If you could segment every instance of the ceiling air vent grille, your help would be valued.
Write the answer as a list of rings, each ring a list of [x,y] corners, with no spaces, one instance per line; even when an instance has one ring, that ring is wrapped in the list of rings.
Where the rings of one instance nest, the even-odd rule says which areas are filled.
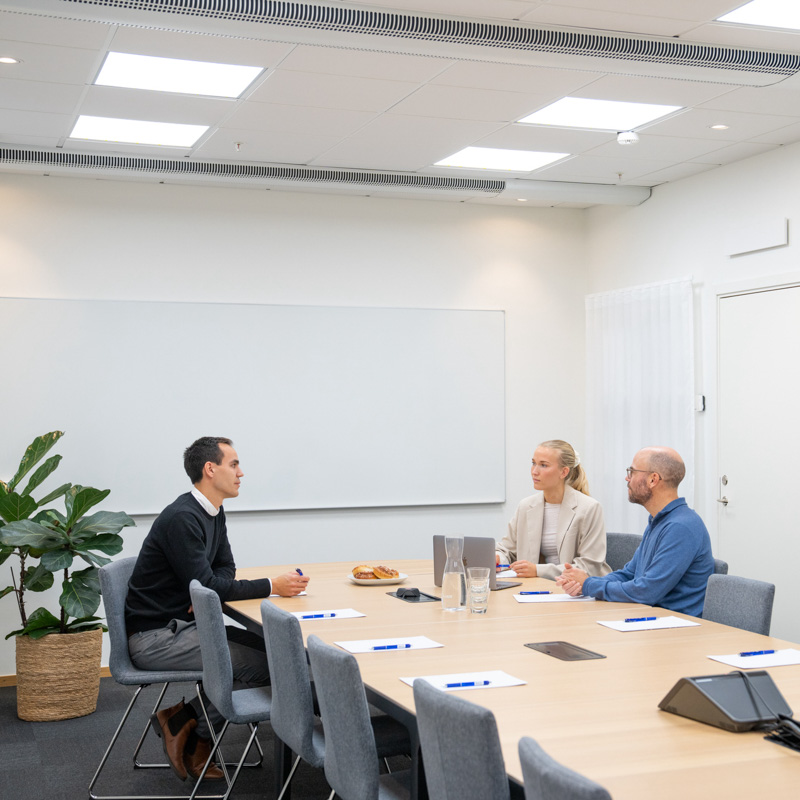
[[[53,168],[84,170],[122,171],[144,175],[189,176],[196,178],[269,180],[274,182],[353,185],[393,188],[420,188],[432,190],[497,194],[504,190],[506,181],[416,175],[303,167],[250,165],[163,159],[0,148],[0,163]]]
[[[584,56],[648,63],[726,69],[787,76],[800,70],[800,55],[724,47],[663,39],[647,39],[586,32],[539,29],[523,24],[494,23],[427,16],[324,6],[274,0],[64,0],[74,4],[151,12],[161,12],[212,19],[290,26],[300,28],[525,51]]]

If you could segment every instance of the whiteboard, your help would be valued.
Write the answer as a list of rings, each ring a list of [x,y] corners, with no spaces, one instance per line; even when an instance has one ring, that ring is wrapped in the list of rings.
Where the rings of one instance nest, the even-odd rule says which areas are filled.
[[[65,459],[36,496],[66,481],[113,490],[103,506],[132,513],[156,513],[191,486],[181,466],[183,449],[201,435],[233,438],[244,473],[239,497],[226,502],[227,510],[269,510],[488,503],[505,501],[504,382],[504,312],[486,311],[0,298],[0,340],[4,341],[0,478],[10,478],[24,449],[36,435],[58,429],[67,432],[55,448]]]

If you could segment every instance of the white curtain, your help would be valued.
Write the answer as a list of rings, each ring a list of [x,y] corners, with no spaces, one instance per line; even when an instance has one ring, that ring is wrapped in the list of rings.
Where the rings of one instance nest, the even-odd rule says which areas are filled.
[[[628,504],[625,472],[637,450],[647,445],[666,445],[674,448],[683,456],[687,472],[678,492],[693,506],[695,421],[694,400],[694,339],[693,296],[691,279],[645,286],[586,296],[587,370],[587,452],[584,459],[592,493],[603,505],[607,531],[642,533],[648,514],[639,505]]]

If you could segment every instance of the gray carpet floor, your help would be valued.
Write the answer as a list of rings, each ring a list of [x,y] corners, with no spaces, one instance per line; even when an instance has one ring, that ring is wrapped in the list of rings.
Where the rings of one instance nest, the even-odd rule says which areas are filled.
[[[103,678],[101,684],[97,710],[86,717],[54,722],[24,722],[16,716],[16,687],[0,687],[0,799],[5,800],[75,800],[88,797],[88,785],[133,693],[134,688],[119,686],[110,678]],[[95,788],[97,795],[145,794],[190,794],[190,781],[183,783],[168,769],[150,770],[133,769],[131,756],[157,696],[158,688],[151,686],[144,690]],[[231,795],[236,800],[262,800],[273,797],[273,734],[268,724],[262,724],[258,736],[265,754],[262,767],[243,770]],[[321,771],[301,763],[292,784],[292,797],[296,800],[321,800],[328,797],[330,790]],[[249,732],[244,726],[231,726],[225,739],[227,760],[235,760],[240,754]],[[140,756],[143,760],[164,761],[160,741],[150,733]],[[171,685],[164,703],[169,706],[184,696],[188,699],[194,696],[194,686],[190,684]],[[209,784],[209,793],[217,793],[222,783]]]

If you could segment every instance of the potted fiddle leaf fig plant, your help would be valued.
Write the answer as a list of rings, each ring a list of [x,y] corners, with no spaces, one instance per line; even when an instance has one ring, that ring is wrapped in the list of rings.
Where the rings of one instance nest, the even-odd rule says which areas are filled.
[[[8,633],[5,638],[16,637],[18,715],[23,719],[36,720],[64,719],[91,713],[95,708],[98,694],[103,623],[95,614],[101,601],[98,569],[122,549],[121,529],[136,524],[125,512],[98,511],[88,516],[88,511],[107,497],[110,491],[66,483],[37,501],[31,494],[58,467],[61,455],[50,456],[31,476],[23,489],[19,491],[22,480],[62,436],[64,432],[54,431],[35,439],[27,449],[13,478],[7,483],[0,480],[0,564],[15,556],[18,563],[16,574],[11,567],[12,584],[0,591],[0,597],[13,593],[20,617],[21,627]],[[42,592],[54,586],[58,574],[62,580],[57,612],[40,607],[29,613],[26,605],[30,592]],[[42,506],[64,497],[64,512]]]

